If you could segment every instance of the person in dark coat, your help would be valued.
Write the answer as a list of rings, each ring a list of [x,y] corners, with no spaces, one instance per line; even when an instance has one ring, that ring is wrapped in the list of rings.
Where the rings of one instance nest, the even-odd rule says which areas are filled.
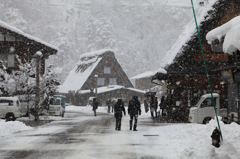
[[[159,104],[161,111],[162,109],[162,116],[166,116],[166,111],[167,113],[166,109],[166,105],[165,96],[162,96],[160,106]]]
[[[150,102],[149,100],[150,106],[150,111],[151,117],[154,117],[154,97],[150,97]]]
[[[133,96],[132,100],[129,101],[128,109],[128,113],[130,116],[130,130],[132,130],[132,126],[133,120],[134,118],[134,124],[133,131],[137,131],[137,125],[138,115],[141,115],[141,111],[140,102],[139,103],[138,98],[137,96]]]
[[[147,100],[144,100],[144,104],[145,112],[147,113],[149,109],[149,106]]]
[[[96,99],[97,98],[93,98],[93,109],[92,109],[94,112],[94,116],[97,116],[96,112],[96,108],[97,109],[99,104]]]
[[[114,107],[114,113],[115,111],[114,116],[116,119],[116,125],[115,130],[121,131],[121,126],[122,112],[123,112],[125,116],[126,114],[123,101],[120,99],[118,99],[118,100]]]
[[[109,98],[106,102],[106,106],[108,107],[108,113],[110,113],[111,104],[111,100]]]
[[[116,103],[116,102],[115,98],[113,101],[112,99],[112,113],[114,113],[114,107]]]
[[[153,105],[153,109],[155,113],[155,117],[157,118],[157,111],[158,105],[158,101],[157,97],[154,97]]]

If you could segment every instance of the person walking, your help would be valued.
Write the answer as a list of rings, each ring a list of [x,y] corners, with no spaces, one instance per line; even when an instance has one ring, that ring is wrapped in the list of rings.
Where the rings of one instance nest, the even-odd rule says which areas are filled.
[[[109,98],[106,102],[106,104],[108,108],[108,113],[110,113],[111,104],[111,100]]]
[[[161,101],[160,105],[159,103],[160,108],[162,111],[162,116],[166,116],[167,111],[166,110],[166,105],[165,96],[162,96]]]
[[[93,109],[92,109],[94,112],[94,116],[97,116],[96,111],[97,107],[98,109],[98,104],[99,104],[96,99],[97,98],[93,98]]]
[[[157,111],[158,105],[158,101],[157,97],[154,97],[153,107],[155,114],[156,119],[157,117]]]
[[[148,106],[147,100],[144,100],[144,103],[145,113],[147,113],[149,109],[149,104]]]
[[[121,126],[122,112],[123,112],[125,116],[126,114],[123,101],[120,99],[118,99],[118,100],[114,107],[114,113],[115,111],[114,116],[116,119],[116,125],[115,130],[121,131]]]
[[[154,97],[150,97],[149,101],[150,107],[150,111],[151,117],[154,117],[154,110],[153,106],[154,102]]]
[[[133,120],[134,118],[134,124],[133,131],[137,131],[137,125],[138,115],[141,115],[141,111],[140,102],[139,103],[138,98],[137,96],[133,96],[132,100],[129,101],[128,109],[128,113],[130,116],[130,130],[132,130],[132,126]]]

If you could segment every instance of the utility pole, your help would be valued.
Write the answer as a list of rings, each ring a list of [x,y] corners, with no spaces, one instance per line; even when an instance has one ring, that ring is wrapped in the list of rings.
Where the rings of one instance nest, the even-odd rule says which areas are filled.
[[[41,65],[40,67],[41,62],[41,58],[42,54],[39,50],[36,54],[36,65],[37,63],[36,68],[36,92],[35,107],[35,111],[36,109],[35,116],[35,121],[38,121],[39,119],[39,111],[40,95],[40,89],[39,87],[40,83],[40,79],[39,75],[40,77],[40,73]]]
[[[96,80],[95,93],[95,97],[97,101],[97,85],[98,75],[95,75],[94,77]]]

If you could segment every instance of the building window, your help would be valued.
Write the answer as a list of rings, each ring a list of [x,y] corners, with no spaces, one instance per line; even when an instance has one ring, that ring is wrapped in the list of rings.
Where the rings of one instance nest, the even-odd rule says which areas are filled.
[[[4,41],[4,35],[1,31],[0,34],[0,41]]]
[[[7,67],[14,67],[15,61],[15,55],[13,54],[0,54],[0,58],[3,62],[3,65]]]
[[[6,41],[15,41],[15,37],[11,35],[7,34],[4,36],[6,37]]]
[[[104,78],[98,78],[97,83],[98,86],[104,86]]]
[[[109,85],[117,85],[116,78],[109,78]]]
[[[104,67],[104,74],[110,74],[110,67]]]

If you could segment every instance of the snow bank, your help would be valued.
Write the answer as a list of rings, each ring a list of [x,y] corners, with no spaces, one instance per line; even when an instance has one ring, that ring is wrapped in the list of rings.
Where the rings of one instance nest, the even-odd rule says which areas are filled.
[[[10,136],[15,133],[21,131],[29,130],[34,129],[30,127],[25,125],[24,123],[17,121],[13,121],[5,122],[5,120],[1,120],[0,118],[0,135],[1,137],[5,137]]]
[[[108,152],[114,152],[118,149],[118,152],[130,153],[133,151],[137,154],[137,158],[142,158],[145,156],[151,156],[151,158],[176,159],[238,159],[240,155],[240,141],[238,140],[240,137],[240,127],[237,123],[225,124],[220,121],[220,125],[223,136],[223,141],[220,142],[220,148],[215,148],[212,144],[211,133],[217,126],[216,120],[211,120],[207,125],[192,123],[185,124],[181,123],[168,123],[156,124],[151,118],[149,112],[145,114],[142,104],[142,115],[139,116],[138,125],[138,132],[129,131],[129,115],[123,116],[122,123],[122,131],[120,132],[114,130],[114,124],[111,125],[111,133],[100,137],[91,136],[97,141],[97,144],[104,148],[108,148]],[[4,120],[0,120],[0,134],[2,137],[9,136],[20,131],[30,130],[34,129],[18,121],[10,122],[5,122]],[[91,114],[92,116],[88,116],[76,117],[76,120],[97,120],[100,118],[96,117],[92,118],[93,114],[92,107],[90,106],[75,106],[71,105],[66,107],[66,111],[83,112],[87,114]],[[66,128],[62,124],[58,125],[42,126],[32,131],[28,131],[27,134],[42,134],[55,133],[61,131],[65,131]],[[99,106],[96,113],[107,113],[107,107],[103,107]],[[87,148],[85,153],[81,153],[82,158],[88,158],[89,156]],[[79,143],[75,149],[83,145]],[[114,115],[111,113],[107,115]],[[92,153],[90,149],[89,153]],[[79,150],[77,154],[79,156]],[[116,158],[122,158],[120,157],[115,157]],[[112,142],[105,142],[110,141]]]

